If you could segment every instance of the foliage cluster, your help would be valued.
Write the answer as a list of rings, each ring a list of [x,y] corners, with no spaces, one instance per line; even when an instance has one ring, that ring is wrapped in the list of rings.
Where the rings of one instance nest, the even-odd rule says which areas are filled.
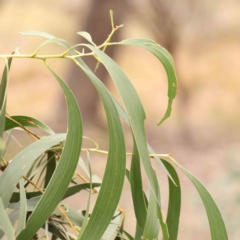
[[[170,116],[172,102],[176,95],[177,83],[173,61],[169,53],[152,40],[138,38],[125,40],[118,42],[111,42],[111,37],[120,26],[114,27],[112,11],[111,15],[112,31],[105,42],[99,46],[95,45],[89,33],[85,32],[77,32],[89,42],[72,46],[66,41],[45,33],[33,31],[22,33],[24,35],[32,35],[47,38],[33,54],[20,54],[17,49],[13,54],[0,56],[6,63],[0,87],[0,151],[1,163],[0,190],[0,238],[6,235],[8,239],[24,240],[45,238],[58,239],[79,239],[83,240],[110,239],[158,239],[160,232],[163,239],[177,240],[181,203],[181,191],[179,179],[174,165],[180,168],[193,184],[199,193],[207,213],[211,234],[211,240],[224,240],[228,239],[224,223],[216,204],[204,186],[189,172],[173,159],[172,155],[156,154],[147,142],[144,125],[145,115],[143,106],[135,89],[126,75],[117,64],[104,52],[106,47],[114,45],[127,45],[140,47],[152,53],[162,64],[166,71],[168,79],[168,106],[165,114],[159,125]],[[6,113],[7,91],[12,58],[28,58],[42,60],[59,84],[65,96],[68,109],[68,130],[66,134],[56,134],[49,126],[34,118],[27,116],[10,116]],[[52,68],[47,61],[53,58],[59,58],[70,59],[84,72],[95,87],[100,97],[106,113],[109,135],[109,148],[108,152],[101,150],[96,142],[83,136],[82,123],[80,110],[74,96],[68,86]],[[134,237],[124,230],[124,224],[125,212],[118,205],[122,190],[125,177],[128,179],[131,189],[136,221],[136,229]],[[125,106],[121,106],[91,69],[83,62],[86,56],[97,58],[98,64],[103,64],[107,70],[115,84]],[[30,135],[34,141],[15,156],[11,161],[7,161],[4,156],[13,129],[19,129]],[[159,182],[155,171],[152,166],[152,161],[156,161],[168,176],[169,188],[168,210],[166,219],[162,216]],[[92,173],[90,155],[91,151],[108,155],[107,163],[102,182],[97,181]],[[79,212],[60,204],[63,199],[76,195],[83,190],[88,191],[89,197],[84,211]],[[127,123],[131,129],[134,145],[132,153],[127,153],[121,119]],[[48,44],[57,44],[65,48],[63,53],[55,55],[40,55],[38,51]],[[142,172],[142,167],[148,179],[149,193],[145,194],[142,183]],[[82,139],[90,140],[96,148],[82,148]],[[91,194],[98,194],[94,207],[90,212]],[[130,169],[126,169],[126,155],[132,156]],[[41,130],[46,133],[44,137],[37,136],[32,128]],[[81,151],[87,153],[85,163],[80,156]],[[40,227],[46,231],[41,236],[38,235]],[[76,168],[79,164],[84,173],[79,173]],[[4,132],[8,133],[8,137],[4,138]],[[75,49],[81,46],[81,52]]]

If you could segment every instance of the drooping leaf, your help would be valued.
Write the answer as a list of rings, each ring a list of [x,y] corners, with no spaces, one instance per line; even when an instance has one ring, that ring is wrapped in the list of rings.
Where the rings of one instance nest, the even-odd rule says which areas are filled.
[[[78,60],[76,63],[86,74],[92,82],[96,88],[99,94],[104,106],[108,121],[109,133],[109,149],[108,160],[102,183],[101,189],[96,203],[87,226],[81,237],[81,240],[87,240],[91,239],[93,240],[101,238],[102,235],[106,229],[109,224],[116,209],[121,193],[125,174],[126,154],[125,145],[122,127],[116,107],[112,98],[108,91],[102,83],[93,73],[82,61]]]
[[[157,239],[158,237],[160,224],[159,223],[157,213],[157,209],[158,205],[156,200],[153,194],[152,195],[152,190],[150,189],[149,199],[148,204],[148,208],[147,213],[146,224],[143,233],[142,239]],[[164,238],[163,238],[164,240],[166,239]]]
[[[179,167],[190,180],[193,184],[198,192],[201,198],[205,208],[207,215],[209,223],[211,234],[211,239],[214,240],[228,240],[228,237],[226,228],[223,219],[219,210],[215,202],[212,197],[206,189],[199,180],[195,177],[172,158],[171,158],[174,163]]]
[[[166,112],[164,116],[158,124],[159,125],[166,119],[170,116],[171,112],[172,104],[174,98],[175,98],[177,90],[177,85],[178,85],[173,61],[171,56],[166,49],[163,48],[157,44],[153,41],[148,39],[132,38],[134,39],[129,39],[121,41],[120,43],[115,43],[117,44],[128,45],[137,46],[143,48],[147,50],[157,57],[164,67],[167,74],[168,80],[168,106]]]
[[[26,227],[20,234],[17,238],[17,240],[30,240],[37,230],[42,227],[44,223],[56,207],[63,197],[67,189],[76,168],[80,153],[82,141],[82,122],[80,113],[78,105],[74,96],[64,81],[47,65],[49,69],[52,73],[62,88],[65,96],[68,108],[68,130],[64,148],[60,157],[58,166],[55,171],[45,191],[45,192],[29,219]]]
[[[0,217],[1,215],[0,220],[0,229],[2,229],[4,233],[5,233],[9,240],[14,240],[15,238],[14,234],[14,230],[9,219],[4,206],[2,200],[0,196]]]
[[[160,202],[160,187],[158,186],[159,191],[158,196],[158,200],[157,202],[150,188],[150,190],[148,206],[147,217],[145,226],[143,234],[143,239],[144,237],[147,239],[157,239],[157,237],[159,232],[159,228],[161,225],[163,240],[169,240],[169,237],[168,228],[166,224],[163,219],[161,208],[161,207],[162,206],[157,203]],[[153,173],[156,175],[155,171],[153,169]]]
[[[2,156],[4,156],[6,152],[8,146],[11,138],[12,136],[12,130],[8,131],[10,132],[6,132],[8,133],[7,139],[5,140],[5,144],[3,141],[4,146],[4,150],[2,152]],[[1,151],[1,147],[0,145],[0,149]],[[0,144],[1,146],[1,142]]]
[[[113,97],[115,104],[119,113],[119,114],[126,123],[130,126],[130,121],[129,123],[128,117],[124,109],[123,108],[114,97]],[[174,182],[172,177],[171,176],[171,175],[166,168],[162,162],[162,160],[158,158],[157,160],[162,168],[166,173],[170,179]],[[148,147],[148,151],[153,154],[155,153],[149,144],[147,145]]]
[[[180,215],[181,205],[181,193],[180,182],[177,173],[171,164],[164,160],[162,160],[165,166],[171,174],[174,180],[175,184],[173,183],[171,179],[168,178],[169,192],[168,207],[167,218],[166,222],[168,227],[169,233],[169,240],[177,240],[178,231]]]
[[[140,160],[137,148],[135,143],[134,142],[134,146],[132,159],[130,173],[130,180],[132,195],[133,202],[135,214],[138,226],[143,230],[145,226],[147,214],[147,210],[145,202],[144,197],[142,182],[141,171],[140,164]]]
[[[2,174],[0,178],[1,185],[0,186],[0,196],[2,199],[4,206],[6,207],[10,199],[14,189],[15,184],[19,181],[22,176],[26,175],[26,174],[29,170],[33,162],[43,153],[52,146],[55,145],[61,141],[65,140],[66,134],[55,134],[57,135],[53,135],[45,137],[31,144],[24,149],[18,154],[14,157],[12,161],[7,167]]]
[[[12,225],[16,222],[19,216],[19,210],[17,209],[8,214],[8,217]],[[3,237],[5,233],[0,229],[0,239],[2,239],[2,237]]]
[[[127,236],[129,240],[134,240],[134,239],[128,232],[124,230],[125,231],[123,231],[126,236]]]
[[[91,189],[90,188],[90,183],[83,183],[69,187],[68,188],[62,199],[65,199],[83,190]],[[26,198],[29,199],[42,195],[42,193],[38,191],[34,191],[36,192],[27,192],[26,194]],[[18,202],[20,200],[20,196],[18,192],[14,192],[12,195],[11,200],[10,198],[10,203]],[[92,187],[98,187],[102,184],[98,183],[92,183]]]
[[[55,154],[52,152],[48,152],[48,160],[46,168],[46,172],[44,184],[44,188],[46,188],[48,184],[49,183],[52,176],[56,167],[56,161]]]
[[[81,230],[78,237],[80,239],[87,225],[89,217],[90,208],[91,198],[92,193],[93,192],[89,191],[89,195],[87,203],[86,211],[84,220],[82,225]],[[88,151],[87,152],[88,165],[89,173],[90,187],[92,190],[92,171],[91,164],[90,155]]]
[[[18,224],[16,232],[16,237],[21,231],[21,230],[25,228],[26,219],[27,211],[26,192],[25,194],[24,181],[22,177],[19,182],[20,192],[20,211],[18,220]]]
[[[4,127],[5,123],[6,105],[7,92],[8,80],[9,71],[11,64],[12,58],[11,58],[7,61],[6,59],[6,65],[3,72],[2,79],[0,85],[0,146],[1,144],[0,153],[0,159],[2,155],[2,150],[4,149],[3,138]]]
[[[42,130],[50,134],[54,134],[54,131],[49,127],[45,124],[37,119],[27,116],[11,116],[11,117],[6,119],[5,126],[5,131],[18,127],[20,126],[16,123],[18,123],[23,126],[25,127],[27,126]],[[11,120],[12,119],[14,120]]]
[[[42,195],[41,195],[34,197],[30,199],[26,199],[27,209],[27,211],[33,211],[36,206],[41,198]],[[20,209],[21,207],[20,200],[19,202],[9,203],[8,206],[9,209]]]
[[[143,229],[140,228],[138,224],[136,224],[135,238],[133,239],[138,240],[142,239],[143,233]]]

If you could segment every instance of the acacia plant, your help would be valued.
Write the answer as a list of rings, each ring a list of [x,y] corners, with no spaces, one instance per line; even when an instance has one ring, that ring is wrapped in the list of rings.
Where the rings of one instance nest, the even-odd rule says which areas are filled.
[[[144,125],[145,115],[143,106],[135,89],[126,75],[117,64],[104,52],[106,47],[114,45],[127,45],[140,47],[152,53],[162,64],[166,70],[168,81],[168,106],[165,114],[159,124],[170,116],[172,102],[176,95],[177,83],[173,61],[169,53],[152,40],[139,38],[125,40],[118,42],[111,42],[111,37],[121,26],[114,26],[112,13],[110,11],[112,31],[104,43],[98,46],[93,42],[89,33],[85,32],[77,32],[90,43],[81,43],[73,46],[64,40],[45,33],[34,31],[21,33],[25,35],[39,36],[46,39],[33,54],[20,54],[18,50],[8,55],[0,55],[1,59],[6,63],[3,73],[0,88],[0,135],[1,139],[0,150],[1,163],[0,188],[0,239],[5,235],[9,239],[26,240],[43,238],[50,239],[74,239],[89,240],[108,239],[156,239],[173,240],[177,239],[181,205],[181,192],[179,179],[175,167],[180,168],[193,184],[201,197],[207,214],[212,240],[224,240],[228,239],[224,222],[217,206],[211,196],[202,184],[189,172],[173,159],[172,155],[164,154],[156,154],[147,142]],[[60,85],[65,96],[68,109],[68,127],[67,133],[57,134],[48,126],[37,119],[27,116],[11,116],[6,113],[7,91],[11,63],[14,58],[25,58],[38,59],[43,62]],[[93,140],[83,136],[83,129],[80,110],[73,94],[66,84],[47,62],[49,58],[70,59],[86,74],[98,92],[106,114],[108,127],[109,141],[108,152],[104,152]],[[135,237],[124,230],[124,218],[128,215],[118,205],[122,190],[125,177],[127,178],[131,187],[136,223]],[[121,106],[92,70],[85,64],[84,59],[87,55],[93,57],[106,68],[117,88],[124,106]],[[33,142],[23,149],[10,161],[4,156],[11,134],[11,129],[20,129],[32,137]],[[151,162],[155,160],[168,176],[169,188],[168,210],[166,219],[162,216],[159,182]],[[91,168],[90,152],[104,153],[108,155],[104,176],[101,182],[94,180]],[[90,194],[84,211],[77,211],[61,204],[61,200],[77,195],[81,191],[86,191]],[[121,119],[126,122],[131,130],[134,144],[132,153],[127,153]],[[48,44],[58,44],[65,48],[62,53],[55,55],[40,55],[38,51]],[[148,179],[149,192],[145,193],[142,184],[142,167]],[[83,138],[91,141],[95,144],[95,148],[82,148],[82,142]],[[94,207],[90,211],[90,203],[92,194],[98,194]],[[130,169],[126,168],[126,155],[132,155]],[[34,128],[45,132],[44,137],[40,137],[35,133]],[[85,163],[80,156],[80,152],[87,152]],[[82,168],[82,173],[76,170],[78,165]],[[81,51],[77,51],[77,47],[81,47]],[[8,137],[4,132],[9,133]]]

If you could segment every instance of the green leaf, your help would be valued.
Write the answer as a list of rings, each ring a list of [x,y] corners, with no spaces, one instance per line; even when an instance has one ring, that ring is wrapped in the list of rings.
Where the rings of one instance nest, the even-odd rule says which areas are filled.
[[[137,223],[136,225],[135,238],[133,239],[138,240],[142,240],[143,232],[143,231],[139,226]]]
[[[19,216],[19,210],[17,209],[13,211],[8,215],[10,221],[13,226],[14,224],[17,220]],[[0,229],[0,238],[1,240],[4,235],[4,232]]]
[[[80,153],[82,141],[82,122],[78,105],[74,96],[64,81],[48,66],[49,69],[52,73],[62,88],[64,92],[66,98],[68,109],[68,130],[65,145],[57,167],[45,191],[45,192],[29,219],[26,227],[20,234],[17,238],[17,240],[30,240],[37,230],[42,227],[44,223],[56,207],[63,197],[66,191],[71,180],[77,165]]]
[[[82,190],[90,189],[93,188],[101,186],[101,183],[91,183],[93,184],[87,183],[81,183],[83,184],[79,184],[74,186],[69,187],[64,196],[63,199],[67,198],[81,191]]]
[[[169,233],[167,224],[164,222],[161,210],[161,208],[158,204],[157,206],[157,216],[161,227],[163,238],[163,240],[169,240]],[[156,224],[155,228],[157,228],[157,224],[155,223]]]
[[[211,234],[211,240],[228,240],[228,237],[225,225],[220,212],[215,202],[209,193],[199,180],[195,177],[172,158],[170,159],[181,169],[194,185],[200,196],[204,205],[207,215],[209,223]]]
[[[93,192],[89,191],[89,195],[87,205],[85,216],[81,229],[81,230],[78,237],[80,239],[87,225],[89,217],[90,208],[91,198],[92,193]],[[90,155],[88,151],[87,152],[88,166],[89,171],[90,185],[91,190],[92,188],[92,170],[91,166]]]
[[[134,142],[134,146],[132,159],[130,173],[130,180],[132,195],[133,202],[135,214],[138,226],[143,230],[145,226],[147,214],[147,210],[144,197],[142,182],[141,171],[139,154],[135,143]]]
[[[41,196],[37,196],[35,197],[34,197],[30,199],[26,199],[27,209],[27,211],[33,211],[41,198]],[[9,203],[8,206],[9,209],[20,209],[21,207],[20,202],[15,202],[13,203]]]
[[[0,159],[2,155],[2,148],[3,150],[5,146],[3,143],[3,136],[5,121],[6,108],[6,104],[8,80],[9,71],[11,64],[12,58],[11,58],[7,61],[6,59],[6,65],[4,69],[0,86],[0,146]]]
[[[82,190],[90,189],[90,183],[84,183],[69,187],[68,188],[62,199],[62,200],[67,198],[81,191]],[[42,195],[42,193],[38,191],[34,191],[36,192],[27,192],[26,194],[26,198],[29,199]],[[18,192],[14,192],[12,195],[11,200],[10,198],[10,203],[14,203],[19,201],[20,200],[20,196]],[[92,183],[92,188],[101,186],[101,184],[99,183]]]
[[[163,237],[163,240],[167,240],[169,239],[169,235],[167,226],[163,219],[162,213],[161,211],[161,207],[158,203],[160,202],[160,190],[157,191],[159,191],[158,196],[158,202],[155,198],[153,194],[151,188],[150,190],[150,195],[148,205],[147,218],[145,226],[143,235],[143,239],[157,239],[159,231],[159,226],[161,226],[162,233]],[[153,169],[153,172],[157,178],[155,171]],[[160,188],[157,181],[158,189],[160,189]]]
[[[96,45],[97,44],[93,43],[91,35],[87,32],[83,31],[78,32],[76,33],[84,38],[93,45],[96,46]]]
[[[108,159],[100,192],[98,197],[90,219],[82,236],[81,235],[81,240],[100,239],[109,224],[116,209],[122,190],[125,172],[126,157],[126,153],[125,144],[122,126],[120,121],[120,117],[117,110],[113,100],[111,96],[106,88],[102,83],[88,67],[79,59],[76,63],[86,74],[92,82],[96,88],[103,103],[107,118],[108,122],[109,132],[109,150]]]
[[[5,149],[6,146],[5,145],[4,140],[3,142],[2,138],[0,138],[0,151]]]
[[[27,116],[11,116],[11,117],[14,121],[10,120],[12,119],[7,118],[5,124],[5,131],[18,127],[20,126],[16,123],[18,123],[23,126],[25,127],[27,126],[42,130],[50,134],[55,134],[53,130],[45,124],[42,122],[34,118]]]
[[[147,214],[146,223],[143,234],[142,239],[156,239],[158,238],[159,230],[160,225],[158,220],[157,211],[158,205],[156,200],[153,194],[151,188],[150,190],[150,194],[149,198]],[[166,239],[164,238],[163,238],[164,240]]]
[[[15,239],[14,234],[14,230],[9,219],[4,207],[1,197],[0,200],[0,227],[7,236],[9,240],[13,240]]]
[[[15,156],[12,161],[7,167],[2,174],[0,178],[1,185],[0,186],[0,196],[2,199],[4,206],[6,207],[9,201],[14,190],[15,184],[18,183],[22,176],[26,175],[29,170],[30,169],[32,164],[38,157],[52,146],[53,146],[62,141],[65,140],[66,134],[55,134],[57,135],[53,135],[45,137],[35,142],[34,142],[28,146]]]
[[[55,38],[53,35],[46,33],[38,31],[28,31],[26,32],[18,32],[22,35],[26,35],[27,36],[32,35],[35,36],[33,35],[44,37],[49,39],[54,38]]]
[[[171,164],[164,160],[162,160],[165,166],[171,174],[174,180],[175,184],[174,184],[170,178],[168,178],[169,190],[169,194],[167,218],[166,222],[168,227],[169,235],[169,240],[177,240],[178,231],[180,214],[181,206],[181,191],[179,179],[177,173]]]
[[[129,240],[134,240],[134,239],[127,231],[123,230],[124,234],[128,237]]]
[[[6,132],[8,133],[7,139],[6,137],[5,144],[3,141],[4,147],[4,151],[2,151],[2,156],[6,155],[5,154],[11,138],[11,136],[14,140],[14,137],[12,135],[12,130],[8,131],[10,132]],[[1,149],[1,140],[0,142],[0,151]]]
[[[48,152],[48,162],[46,168],[46,173],[45,177],[44,188],[46,188],[51,179],[52,176],[56,167],[56,161],[55,154],[52,152]]]
[[[20,201],[20,193],[18,192],[14,192],[12,195],[10,200],[9,203],[15,203]],[[42,195],[42,193],[38,191],[34,191],[36,192],[26,192],[26,199],[29,199]]]
[[[98,49],[88,44],[82,44],[91,49],[103,63],[113,80],[117,88],[124,103],[130,124],[133,134],[138,150],[141,159],[151,188],[156,199],[158,201],[157,195],[158,191],[157,186],[157,179],[153,173],[153,171],[148,154],[146,138],[144,127],[145,113],[142,104],[138,95],[132,84],[126,75],[116,63],[109,57],[104,53]]]
[[[171,115],[172,105],[173,99],[175,98],[177,90],[177,84],[178,86],[175,70],[173,61],[171,56],[166,49],[165,49],[161,47],[153,41],[148,39],[133,38],[135,39],[130,39],[124,40],[119,43],[113,43],[116,44],[128,45],[137,46],[143,48],[147,50],[157,57],[164,67],[167,74],[168,80],[168,106],[164,116],[158,124],[159,125],[166,119]]]
[[[48,39],[48,40],[41,44],[39,48],[36,50],[39,51],[40,49],[40,48],[46,45],[51,43],[55,43],[61,46],[63,46],[68,49],[72,48],[71,44],[64,40],[59,38],[57,38],[52,35],[39,31],[29,31],[27,32],[21,32],[22,35],[31,36],[38,36],[43,37]],[[77,55],[77,51],[76,53],[75,49],[71,49],[69,52],[73,55]]]
[[[119,114],[128,125],[130,125],[127,115],[125,111],[115,98],[113,97],[115,104],[118,110]],[[166,173],[170,179],[174,182],[174,181],[171,175],[168,171],[167,169],[160,158],[154,157],[158,163],[159,163],[162,168]],[[150,153],[155,154],[155,153],[149,144],[147,144],[148,150]]]
[[[25,194],[24,181],[22,177],[19,182],[20,192],[20,212],[18,222],[18,226],[16,232],[16,237],[21,231],[21,230],[25,228],[26,219],[27,211],[26,192]]]

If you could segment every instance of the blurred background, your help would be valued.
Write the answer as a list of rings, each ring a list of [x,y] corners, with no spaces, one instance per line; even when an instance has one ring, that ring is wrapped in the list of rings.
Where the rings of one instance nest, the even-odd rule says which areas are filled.
[[[132,81],[140,96],[147,114],[146,127],[148,140],[157,153],[172,153],[176,160],[195,175],[206,186],[219,206],[226,224],[230,239],[237,240],[240,235],[240,162],[240,115],[239,104],[240,74],[239,70],[240,54],[240,2],[236,0],[209,1],[205,0],[186,0],[182,1],[170,0],[148,0],[120,1],[100,0],[96,1],[66,0],[53,1],[53,0],[29,1],[0,0],[0,7],[0,54],[9,54],[18,46],[20,53],[32,53],[44,39],[37,37],[21,36],[18,32],[33,30],[43,31],[65,39],[74,44],[84,41],[76,34],[77,30],[90,32],[95,43],[100,44],[106,39],[111,30],[109,10],[114,10],[115,25],[125,24],[115,35],[113,41],[119,41],[124,38],[141,37],[153,39],[168,50],[173,56],[179,82],[178,94],[174,102],[172,116],[158,128],[156,124],[164,114],[167,104],[167,80],[163,67],[152,55],[137,47],[113,47],[107,49],[107,53],[116,60]],[[47,123],[57,132],[66,131],[66,108],[63,95],[57,83],[42,63],[37,60],[21,59],[14,59],[10,76],[7,111],[11,115],[28,115],[39,119]],[[92,138],[98,142],[101,148],[106,150],[108,145],[107,125],[102,106],[94,89],[81,71],[68,60],[52,60],[48,63],[66,80],[76,95],[82,112],[84,124],[84,135]],[[196,191],[187,178],[179,172],[182,185],[182,209],[179,234],[179,240],[201,240],[210,239],[207,219],[200,199]],[[134,233],[135,225],[133,218],[132,204],[129,200],[130,188],[126,182],[120,206],[127,212],[126,227],[129,232]],[[161,185],[163,209],[165,216],[168,197],[166,176],[161,170],[157,170]],[[96,74],[117,97],[115,86],[101,65]],[[94,170],[100,177],[103,173],[105,159],[96,155],[92,161]],[[40,53],[60,53],[64,49],[54,46],[48,46]],[[125,126],[128,150],[131,151],[132,142],[130,130]],[[91,68],[95,67],[96,61],[88,58],[87,62]],[[74,201],[75,207],[80,209],[81,197],[78,201]],[[9,160],[16,152],[8,152]],[[3,61],[0,66],[3,70]],[[155,164],[156,169],[161,168]]]

